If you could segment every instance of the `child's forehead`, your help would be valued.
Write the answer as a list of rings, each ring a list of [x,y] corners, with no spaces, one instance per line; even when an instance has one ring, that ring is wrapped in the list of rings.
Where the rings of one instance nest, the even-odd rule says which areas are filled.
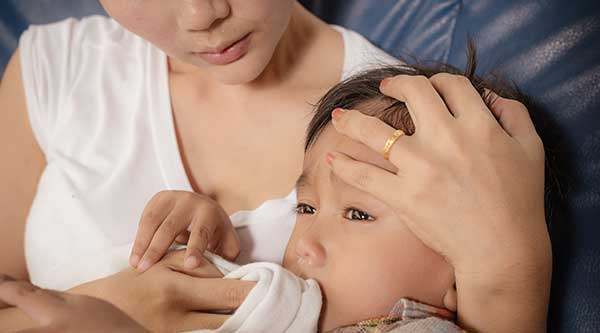
[[[396,172],[396,167],[384,159],[381,152],[377,152],[365,145],[337,132],[331,123],[325,127],[313,145],[306,151],[304,159],[303,174],[308,177],[323,167],[327,168],[325,155],[329,152],[336,152],[346,155],[355,160],[369,163],[392,172]]]

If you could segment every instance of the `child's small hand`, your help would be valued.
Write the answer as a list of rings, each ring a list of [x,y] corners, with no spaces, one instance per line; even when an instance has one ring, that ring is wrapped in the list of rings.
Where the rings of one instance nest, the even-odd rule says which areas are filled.
[[[184,266],[189,269],[195,268],[199,265],[201,256],[207,249],[229,260],[233,260],[238,256],[240,249],[240,242],[228,216],[219,204],[207,196],[193,192],[177,191],[162,191],[155,195],[146,206],[142,215],[130,258],[130,264],[141,272],[145,271],[159,260],[167,253],[168,249],[175,240],[181,243],[188,242],[184,262]]]

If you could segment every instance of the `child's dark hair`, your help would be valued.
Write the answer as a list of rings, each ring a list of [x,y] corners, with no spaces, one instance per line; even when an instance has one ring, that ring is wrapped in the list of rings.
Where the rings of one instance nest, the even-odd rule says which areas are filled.
[[[555,150],[549,146],[545,136],[551,135],[547,118],[533,107],[519,89],[496,76],[492,76],[485,80],[475,75],[476,63],[476,53],[470,42],[468,48],[468,61],[466,71],[461,71],[454,67],[446,64],[436,64],[432,66],[398,64],[394,65],[385,65],[359,73],[339,83],[330,89],[319,101],[315,107],[315,113],[308,127],[305,146],[307,151],[331,121],[331,113],[335,108],[352,109],[360,108],[361,112],[378,118],[394,128],[403,130],[409,135],[414,133],[415,127],[404,103],[384,95],[379,90],[380,82],[385,78],[400,75],[421,75],[429,78],[437,73],[446,73],[466,76],[488,105],[495,101],[485,90],[490,90],[503,97],[520,101],[527,107],[536,129],[543,141],[546,155],[545,168],[545,202],[547,223],[551,220],[558,200],[562,195],[555,163]]]

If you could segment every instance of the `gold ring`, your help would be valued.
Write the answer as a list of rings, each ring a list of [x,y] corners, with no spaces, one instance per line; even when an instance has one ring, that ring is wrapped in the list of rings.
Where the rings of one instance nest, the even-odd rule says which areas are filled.
[[[401,137],[405,135],[405,132],[401,130],[395,130],[390,136],[387,140],[383,149],[382,153],[385,160],[389,160],[389,157],[390,151],[395,142]]]

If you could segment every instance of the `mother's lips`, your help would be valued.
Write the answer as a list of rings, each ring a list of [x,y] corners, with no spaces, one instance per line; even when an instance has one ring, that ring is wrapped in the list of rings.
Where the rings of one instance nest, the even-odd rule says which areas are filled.
[[[249,47],[250,41],[251,33],[248,33],[247,35],[229,45],[227,45],[221,48],[217,48],[216,50],[199,52],[191,52],[191,54],[200,58],[209,63],[216,65],[223,65],[231,63],[238,60],[244,56],[247,52]]]
[[[218,47],[202,51],[197,51],[191,53],[202,54],[217,54],[224,53],[225,51],[233,46],[247,37],[248,37],[249,33],[242,37],[232,42],[225,43]]]

